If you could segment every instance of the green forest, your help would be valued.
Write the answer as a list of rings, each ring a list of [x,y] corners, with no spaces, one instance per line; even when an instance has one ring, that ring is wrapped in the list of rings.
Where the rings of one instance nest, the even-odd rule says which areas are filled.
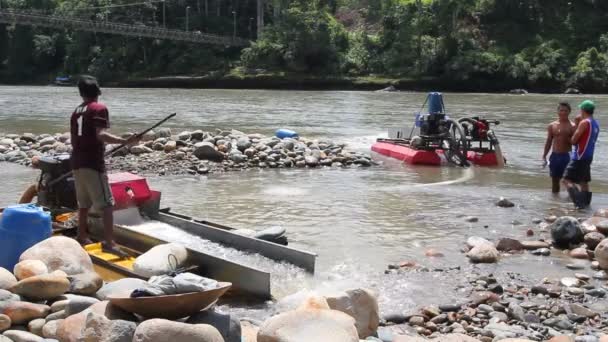
[[[290,78],[322,78],[425,82],[459,90],[503,90],[517,88],[556,92],[571,87],[586,92],[608,92],[608,1],[598,0],[269,0],[264,4],[265,24],[258,38],[256,23],[256,0],[176,0],[141,2],[144,0],[0,0],[1,8],[40,10],[58,15],[74,16],[139,25],[192,30],[251,39],[250,47],[233,48],[94,33],[0,24],[0,83],[45,82],[59,75],[93,74],[105,81],[177,75],[254,78],[260,76]]]

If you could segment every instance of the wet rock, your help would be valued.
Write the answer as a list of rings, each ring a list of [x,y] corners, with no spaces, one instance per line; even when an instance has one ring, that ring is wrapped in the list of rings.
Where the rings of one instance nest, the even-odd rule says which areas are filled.
[[[190,317],[186,323],[191,324],[206,324],[215,327],[220,333],[224,339],[225,342],[241,342],[241,325],[239,320],[231,317],[229,314],[225,314],[219,313],[213,310],[206,310]]]
[[[445,255],[441,252],[435,249],[429,249],[425,251],[425,256],[433,258],[444,257]]]
[[[511,302],[508,307],[508,312],[511,317],[516,320],[521,321],[525,321],[525,313],[523,308],[516,303],[515,302]]]
[[[26,323],[34,319],[46,317],[50,311],[50,307],[46,305],[36,304],[27,302],[19,301],[7,303],[2,312],[3,314],[8,316],[11,320],[12,324],[19,325]]]
[[[595,225],[596,229],[598,232],[603,234],[604,235],[608,235],[608,220],[602,220]]]
[[[440,311],[445,312],[458,312],[461,308],[462,306],[458,304],[445,304],[443,305],[439,305],[439,307]]]
[[[408,320],[409,325],[414,326],[424,326],[425,321],[423,316],[413,316]]]
[[[546,242],[542,241],[521,241],[522,245],[524,249],[529,250],[547,249],[550,248],[550,244]]]
[[[0,268],[0,289],[5,290],[11,287],[17,283],[17,280],[13,274],[9,271],[1,267]]]
[[[515,251],[519,251],[524,249],[524,247],[520,241],[514,239],[508,238],[503,238],[498,241],[496,248],[499,251],[506,252]]]
[[[597,271],[593,276],[594,279],[603,280],[608,280],[608,273],[605,272],[607,271]]]
[[[152,153],[153,151],[152,149],[144,145],[135,145],[137,146],[133,146],[129,149],[130,153],[137,155]]]
[[[408,317],[404,314],[395,312],[396,313],[390,313],[383,315],[382,320],[386,322],[397,324],[402,324],[406,322]]]
[[[586,249],[584,248],[575,248],[569,252],[569,256],[576,259],[589,259],[589,257]]]
[[[546,248],[539,248],[541,249],[536,249],[532,251],[531,250],[531,254],[539,256],[547,256],[551,255],[551,253],[550,249]]]
[[[589,318],[592,318],[600,314],[596,312],[576,303],[571,303],[573,304],[569,304],[566,308],[566,312],[570,312],[575,314]]]
[[[36,300],[46,300],[55,298],[67,292],[70,286],[69,280],[63,276],[50,275],[43,275],[30,277],[20,281],[9,289],[10,291],[24,297]]]
[[[604,270],[608,270],[608,239],[604,239],[596,248],[594,253],[596,261],[598,261],[600,267]]]
[[[465,221],[471,223],[475,223],[479,221],[479,219],[477,217],[473,216],[468,216],[464,218]]]
[[[34,276],[47,274],[48,270],[47,266],[40,260],[25,260],[20,262],[15,265],[13,273],[18,280],[22,280]]]
[[[600,242],[606,238],[604,235],[598,232],[593,232],[586,234],[584,237],[584,241],[587,246],[590,250],[594,250]]]
[[[177,148],[177,142],[175,141],[169,141],[163,146],[163,150],[167,153],[170,153],[176,150]]]
[[[511,208],[515,206],[515,204],[509,200],[503,197],[501,197],[496,203],[497,206],[503,208]]]
[[[327,303],[331,309],[343,312],[354,318],[359,337],[363,338],[373,335],[379,327],[379,309],[376,296],[372,291],[365,289],[354,289],[332,296],[326,296]]]
[[[137,257],[133,265],[133,269],[136,274],[148,278],[154,276],[168,274],[172,272],[176,268],[182,267],[188,258],[188,251],[184,246],[174,243],[169,243],[156,246],[152,248],[145,253]],[[170,264],[170,262],[175,262],[178,264],[174,265]]]
[[[466,243],[469,248],[473,248],[477,246],[486,244],[487,245],[492,245],[493,247],[493,243],[483,238],[475,236],[468,238]]]
[[[44,262],[50,272],[57,270],[61,270],[70,275],[94,271],[91,259],[84,249],[73,239],[61,236],[54,236],[35,245],[24,252],[20,257],[20,261],[29,260],[39,260]]]
[[[502,294],[504,292],[504,288],[499,284],[492,284],[488,286],[488,290],[491,292],[498,294]]]
[[[545,286],[539,285],[535,286],[534,285],[531,289],[531,292],[534,294],[544,294],[544,295],[548,294],[549,291],[548,290]]]
[[[101,300],[106,300],[108,296],[113,295],[119,296],[124,295],[129,296],[133,290],[143,287],[148,283],[143,280],[135,278],[124,278],[119,280],[106,284],[96,293],[96,297]]]
[[[311,167],[317,167],[319,164],[319,159],[313,156],[306,156],[305,158],[305,162],[306,166]]]
[[[565,277],[560,280],[560,282],[561,284],[566,287],[579,287],[581,284],[580,280],[576,278],[572,277]]]
[[[57,330],[59,326],[63,321],[62,319],[60,320],[55,320],[46,322],[42,329],[42,336],[45,338],[49,338],[56,339],[57,337]]]
[[[74,315],[83,311],[95,304],[100,302],[97,298],[82,296],[78,296],[74,295],[69,297],[68,302],[64,310],[67,316]]]
[[[577,219],[573,217],[565,216],[557,219],[551,226],[551,234],[553,241],[556,246],[566,248],[572,244],[577,244],[583,242],[584,237],[582,232],[581,225]]]
[[[42,336],[42,331],[43,327],[46,323],[45,319],[39,318],[41,319],[36,319],[29,322],[28,325],[28,331],[33,334],[38,336]]]
[[[476,263],[494,263],[498,261],[499,257],[499,253],[493,245],[489,244],[481,244],[472,248],[467,254],[467,256],[471,262]]]
[[[2,314],[0,314],[0,333],[10,328],[12,323],[11,319],[9,316]]]
[[[12,330],[8,330],[3,333],[3,336],[10,339],[11,341],[16,342],[42,342],[44,339],[41,337],[26,331]]]
[[[103,285],[103,280],[96,272],[92,272],[85,273],[69,276],[70,286],[69,292],[75,294],[90,296],[94,295]]]
[[[201,160],[205,160],[216,161],[216,162],[224,160],[224,154],[216,150],[214,144],[207,142],[202,142],[195,145],[195,149],[193,153],[197,158]]]
[[[87,315],[83,336],[85,342],[132,342],[138,324],[133,322],[121,320],[110,320],[104,316],[92,312]],[[230,342],[228,339],[226,342]]]

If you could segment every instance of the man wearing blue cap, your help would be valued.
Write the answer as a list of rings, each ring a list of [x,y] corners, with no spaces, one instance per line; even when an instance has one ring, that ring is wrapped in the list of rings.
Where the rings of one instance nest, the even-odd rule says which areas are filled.
[[[591,174],[590,170],[593,159],[595,146],[598,138],[600,129],[598,122],[594,119],[595,105],[593,101],[587,100],[578,105],[581,111],[581,115],[577,119],[577,127],[571,141],[574,146],[571,155],[571,160],[566,169],[566,174],[564,178],[564,184],[568,190],[569,195],[577,209],[582,209],[588,207],[591,202],[592,194],[589,188],[589,183],[591,180]]]

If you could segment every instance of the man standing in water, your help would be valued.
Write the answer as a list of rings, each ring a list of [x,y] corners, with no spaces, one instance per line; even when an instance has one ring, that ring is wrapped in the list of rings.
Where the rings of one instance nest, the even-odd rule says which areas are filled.
[[[71,140],[73,147],[71,158],[72,167],[74,174],[76,192],[79,209],[78,241],[84,245],[92,243],[89,238],[88,215],[91,208],[102,213],[105,240],[102,244],[103,249],[107,251],[122,254],[119,248],[115,245],[113,235],[113,208],[114,202],[108,182],[105,166],[104,156],[105,152],[105,144],[128,144],[135,143],[137,139],[133,138],[128,140],[110,134],[107,130],[110,126],[108,110],[106,106],[98,101],[101,91],[96,79],[91,76],[82,76],[78,83],[78,88],[83,101],[75,110],[71,117],[70,125],[71,131]]]
[[[547,129],[547,138],[542,159],[544,168],[549,162],[550,174],[552,181],[552,192],[556,194],[560,192],[560,183],[564,175],[566,168],[570,161],[570,152],[572,148],[571,139],[575,130],[574,124],[570,121],[569,116],[571,112],[571,105],[567,102],[560,102],[558,106],[558,119],[550,124]],[[551,150],[551,154],[547,162],[547,156]]]
[[[566,170],[566,174],[564,178],[564,183],[574,204],[577,209],[583,209],[590,205],[592,197],[588,184],[591,180],[591,174],[590,170],[594,155],[594,151],[600,130],[598,122],[594,119],[595,105],[593,101],[587,100],[580,104],[581,114],[576,119],[576,130],[570,142],[574,145],[572,152],[571,160]]]

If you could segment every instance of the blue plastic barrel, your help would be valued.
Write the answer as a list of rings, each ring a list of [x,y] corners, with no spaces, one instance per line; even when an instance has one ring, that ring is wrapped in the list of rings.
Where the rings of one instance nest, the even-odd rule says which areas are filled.
[[[297,133],[294,131],[287,129],[280,129],[275,132],[276,137],[277,137],[281,139],[288,138],[298,138],[298,133]]]
[[[438,92],[432,92],[428,94],[428,105],[429,113],[432,114],[444,113],[444,106],[443,97],[442,93]]]
[[[33,204],[26,204],[7,207],[2,214],[2,219],[0,222],[0,267],[6,268],[7,270],[12,271],[20,256],[24,251],[41,241],[49,238],[52,234],[51,218],[49,213],[43,211],[43,209]]]

